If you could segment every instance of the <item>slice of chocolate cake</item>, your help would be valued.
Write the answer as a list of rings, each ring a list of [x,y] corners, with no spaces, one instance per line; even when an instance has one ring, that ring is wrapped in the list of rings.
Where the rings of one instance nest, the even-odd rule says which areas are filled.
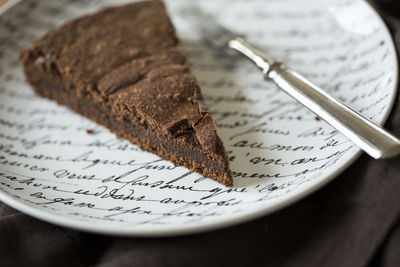
[[[125,138],[145,150],[211,178],[225,185],[232,185],[232,178],[226,153],[221,140],[216,132],[216,127],[211,114],[204,102],[199,86],[190,70],[183,50],[178,40],[173,26],[161,1],[145,1],[118,7],[112,7],[71,21],[50,32],[21,52],[20,57],[27,79],[38,94],[56,101],[110,129],[118,136]]]

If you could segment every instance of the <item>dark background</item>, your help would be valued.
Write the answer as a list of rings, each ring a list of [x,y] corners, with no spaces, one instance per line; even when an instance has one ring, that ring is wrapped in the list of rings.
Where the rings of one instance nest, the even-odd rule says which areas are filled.
[[[305,199],[285,209],[273,214],[245,224],[207,233],[180,237],[162,238],[118,238],[84,233],[48,224],[20,213],[0,203],[0,266],[240,266],[303,266],[396,267],[400,266],[400,158],[376,161],[363,155],[346,171],[324,188]],[[400,46],[400,0],[376,0],[371,1],[383,17],[392,33],[398,49]],[[385,127],[400,137],[400,107],[398,99]]]

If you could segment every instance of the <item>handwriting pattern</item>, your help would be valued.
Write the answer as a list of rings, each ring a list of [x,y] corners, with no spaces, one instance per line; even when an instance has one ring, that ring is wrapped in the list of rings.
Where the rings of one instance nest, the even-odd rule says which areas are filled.
[[[228,188],[146,152],[122,139],[118,139],[106,129],[50,101],[35,96],[25,80],[17,59],[19,51],[46,32],[69,19],[105,6],[127,1],[85,0],[64,1],[60,0],[26,0],[16,5],[0,17],[0,196],[6,196],[28,207],[45,212],[49,217],[58,218],[76,226],[101,227],[109,232],[124,231],[138,234],[208,225],[268,212],[307,194],[328,181],[352,161],[358,151],[347,139],[262,77],[253,65],[238,55],[215,50],[204,43],[181,11],[181,6],[191,4],[183,0],[168,1],[168,7],[203,91],[206,100],[214,115],[218,129],[229,155],[234,178],[234,187]],[[246,35],[250,41],[286,63],[373,121],[382,123],[388,114],[395,94],[397,66],[394,49],[389,35],[382,22],[364,1],[354,0],[305,1],[289,0],[218,1],[207,0],[199,2],[224,25]]]

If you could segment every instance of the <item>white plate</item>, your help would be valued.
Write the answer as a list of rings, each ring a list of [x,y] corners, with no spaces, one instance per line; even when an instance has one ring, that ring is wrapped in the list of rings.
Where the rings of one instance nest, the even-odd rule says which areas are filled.
[[[189,5],[189,1],[167,1],[169,9],[209,105],[217,122],[218,130],[231,157],[231,166],[234,176],[234,187],[228,188],[141,150],[123,140],[119,140],[105,129],[47,100],[34,96],[30,87],[26,83],[17,59],[18,52],[38,37],[66,20],[115,2],[92,0],[80,1],[45,0],[41,1],[22,1],[4,13],[0,18],[0,200],[17,209],[37,218],[56,224],[92,232],[136,236],[160,236],[199,232],[235,224],[273,212],[310,194],[334,178],[356,159],[360,151],[329,126],[270,83],[264,81],[254,66],[241,57],[219,54],[203,44],[179,11],[180,5]],[[249,40],[279,58],[367,117],[382,124],[388,116],[395,98],[398,72],[396,55],[392,40],[382,20],[364,0],[340,0],[218,1],[199,1],[224,24],[237,31],[248,35]],[[86,129],[95,129],[95,135],[87,134]]]

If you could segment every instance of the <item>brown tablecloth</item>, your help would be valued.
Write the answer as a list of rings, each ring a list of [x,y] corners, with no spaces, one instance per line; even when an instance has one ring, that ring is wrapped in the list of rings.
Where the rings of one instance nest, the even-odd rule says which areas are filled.
[[[400,158],[389,160],[375,161],[364,154],[346,171],[323,189],[292,206],[276,213],[245,224],[217,231],[181,237],[159,238],[118,238],[84,233],[63,228],[42,222],[20,213],[0,203],[0,266],[177,266],[335,266],[369,266],[396,267],[400,266]],[[375,0],[380,3],[379,8],[393,33],[398,49],[400,46],[400,7],[391,5],[397,1]],[[400,137],[400,106],[398,100],[386,127]]]

